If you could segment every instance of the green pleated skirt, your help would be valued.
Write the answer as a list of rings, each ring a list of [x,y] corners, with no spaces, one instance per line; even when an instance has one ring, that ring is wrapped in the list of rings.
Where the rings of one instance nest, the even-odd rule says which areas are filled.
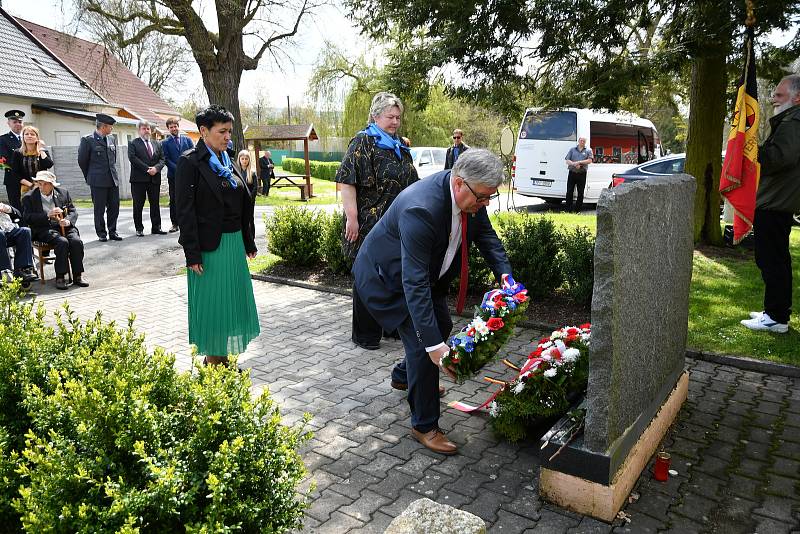
[[[219,248],[210,252],[202,252],[203,274],[199,275],[188,269],[188,308],[189,342],[196,346],[199,354],[211,356],[224,356],[243,353],[251,340],[259,335],[260,329],[251,281],[241,231],[222,234]]]

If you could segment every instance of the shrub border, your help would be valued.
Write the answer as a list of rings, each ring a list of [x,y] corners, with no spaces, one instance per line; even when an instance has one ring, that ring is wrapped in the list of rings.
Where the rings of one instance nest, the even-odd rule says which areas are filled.
[[[745,370],[772,375],[794,378],[800,378],[800,367],[780,363],[754,359],[749,357],[708,352],[687,348],[686,356],[692,359],[734,367]],[[345,296],[351,296],[351,290],[337,288],[320,284],[314,284],[277,276],[261,274],[251,274],[251,279],[272,283],[281,284]],[[516,325],[530,329],[547,330],[557,330],[558,326],[522,319]],[[453,312],[452,315],[469,319],[473,317],[466,313],[457,314]]]

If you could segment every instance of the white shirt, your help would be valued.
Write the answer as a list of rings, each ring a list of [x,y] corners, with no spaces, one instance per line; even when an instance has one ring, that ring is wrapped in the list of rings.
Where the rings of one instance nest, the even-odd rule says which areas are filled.
[[[147,138],[141,137],[145,145],[145,147],[149,154],[153,154],[154,151],[150,142],[150,138],[149,137]]]
[[[451,178],[450,186],[451,190],[451,219],[449,240],[447,249],[439,275],[439,279],[445,274],[450,267],[457,253],[459,252],[461,243],[461,210],[457,205],[455,199],[455,193],[453,189],[453,183]],[[448,345],[443,342],[434,346],[426,347],[426,351],[430,353]]]

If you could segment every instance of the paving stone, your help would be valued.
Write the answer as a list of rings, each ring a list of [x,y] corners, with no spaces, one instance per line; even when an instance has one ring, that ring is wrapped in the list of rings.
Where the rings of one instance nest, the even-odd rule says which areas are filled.
[[[411,492],[405,488],[411,485],[417,481],[420,477],[413,477],[400,472],[393,468],[387,473],[386,478],[368,488],[377,493],[387,497],[392,498],[404,491]]]
[[[671,511],[694,520],[699,523],[707,523],[712,513],[719,504],[715,501],[691,492],[687,492],[684,496],[682,502],[676,505],[671,507]]]
[[[780,457],[773,457],[773,464],[769,467],[769,471],[777,474],[791,478],[796,478],[800,477],[800,460]]]
[[[794,532],[798,525],[781,522],[771,517],[755,515],[752,517],[756,524],[754,531],[757,534],[780,534]]]
[[[378,534],[384,532],[394,518],[382,512],[375,512],[371,517],[369,523],[362,528],[350,530],[347,534]]]
[[[356,519],[351,516],[335,510],[331,515],[330,519],[318,527],[317,530],[320,534],[340,534],[348,532],[351,529],[359,528],[364,526],[363,522]]]
[[[359,456],[348,451],[343,453],[341,457],[326,465],[325,469],[334,474],[343,478],[347,478],[356,468],[368,462],[366,458]]]
[[[570,527],[575,527],[580,524],[580,520],[548,510],[542,509],[540,518],[537,522],[535,527],[524,531],[527,534],[550,534],[560,532],[566,533]]]
[[[382,480],[380,479],[357,469],[352,471],[349,475],[340,482],[332,486],[332,489],[341,493],[356,498],[366,487],[373,486]]]
[[[678,534],[699,533],[705,530],[704,524],[697,522],[693,519],[676,514],[669,514],[668,519],[669,528],[663,531],[664,532],[672,534]]]
[[[329,457],[335,460],[341,457],[346,450],[358,446],[358,443],[341,436],[335,436],[330,442],[323,444],[315,449],[315,452]]]
[[[330,489],[327,489],[321,493],[319,498],[312,503],[306,514],[323,523],[328,521],[332,513],[341,507],[352,503],[354,499],[336,492]]]
[[[643,515],[647,515],[664,524],[668,522],[668,514],[671,508],[676,501],[672,496],[657,492],[647,492],[649,493],[640,494],[640,498],[635,502],[629,504],[624,507],[625,511],[633,516]]]
[[[778,497],[771,495],[765,495],[762,502],[762,506],[753,510],[754,514],[760,515],[772,518],[776,520],[791,523],[793,519],[792,516],[792,507],[798,505],[797,500]]]
[[[523,490],[509,503],[500,505],[502,509],[524,517],[532,521],[538,521],[541,516],[539,512],[542,506],[540,499],[537,493],[533,490]]]
[[[450,490],[464,495],[474,499],[479,497],[479,491],[482,485],[490,481],[490,479],[488,475],[474,471],[470,469],[465,469],[458,477],[457,479],[446,486]]]
[[[576,527],[569,528],[567,532],[571,534],[606,534],[612,532],[612,526],[608,524],[590,517],[584,517]]]
[[[623,533],[624,534],[654,534],[666,528],[666,523],[662,521],[653,518],[643,513],[629,513],[630,518],[630,522],[620,526],[613,527],[612,532],[615,534]],[[570,530],[573,532],[581,532],[579,527]],[[626,513],[628,513],[626,508]]]
[[[734,469],[734,473],[747,477],[755,479],[761,479],[766,471],[768,464],[764,462],[757,461],[750,458],[743,458],[738,466]]]
[[[755,500],[760,492],[760,487],[762,483],[762,479],[755,479],[732,474],[729,478],[729,482],[725,489],[726,494],[740,497],[744,499]]]
[[[694,467],[696,470],[718,478],[724,480],[727,476],[729,465],[727,459],[718,458],[709,454],[704,456]]]
[[[358,468],[367,473],[379,477],[385,477],[387,472],[397,465],[403,465],[403,460],[394,456],[381,452],[377,452],[370,462],[367,458],[367,463],[361,464]]]
[[[371,523],[370,519],[373,514],[382,508],[392,500],[369,490],[364,490],[361,494],[359,498],[349,505],[343,507],[338,510],[365,523]]]

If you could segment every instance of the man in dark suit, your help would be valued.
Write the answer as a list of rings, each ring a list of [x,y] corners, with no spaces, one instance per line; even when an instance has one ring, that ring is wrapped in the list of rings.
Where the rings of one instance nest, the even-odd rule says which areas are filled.
[[[168,232],[174,232],[178,231],[178,220],[176,212],[175,189],[175,174],[179,157],[186,151],[194,148],[194,144],[189,137],[180,134],[179,121],[179,117],[171,117],[166,121],[166,125],[170,133],[162,142],[162,147],[167,169],[167,175],[169,187],[169,203],[171,226]]]
[[[266,151],[264,155],[259,160],[261,191],[264,196],[268,196],[271,183],[275,176],[274,171],[274,161],[272,160],[270,151]]]
[[[24,125],[23,119],[26,114],[20,110],[10,110],[5,113],[10,131],[0,137],[0,161],[5,166],[4,183],[6,190],[10,205],[19,210],[21,209],[20,196],[20,180],[16,173],[10,168],[12,152],[21,147],[21,132]]]
[[[447,149],[444,169],[452,169],[459,156],[468,150],[469,146],[463,143],[463,132],[459,129],[455,129],[452,135],[453,143],[454,144]]]
[[[109,238],[120,242],[122,238],[117,232],[116,227],[119,210],[119,183],[116,165],[117,156],[115,139],[111,133],[116,120],[108,115],[100,113],[96,115],[96,131],[82,138],[78,150],[78,162],[87,183],[90,187],[94,209],[94,220],[95,230],[100,241],[105,243]],[[107,215],[107,225],[103,217]]]
[[[440,172],[413,184],[401,192],[363,242],[354,264],[354,294],[386,331],[398,330],[405,349],[405,360],[392,371],[392,383],[407,384],[413,437],[433,451],[452,455],[458,449],[438,428],[439,411],[438,368],[449,349],[446,343],[452,326],[446,299],[448,287],[461,268],[460,248],[475,242],[498,279],[505,273],[511,273],[511,267],[503,247],[491,225],[486,210],[503,178],[503,165],[496,156],[484,149],[474,149],[459,158],[453,169]],[[452,377],[452,369],[441,368]],[[462,241],[462,229],[467,237]]]
[[[51,244],[54,248],[56,259],[55,264],[57,289],[66,290],[68,286],[66,279],[69,263],[72,269],[73,285],[80,287],[88,287],[88,283],[83,276],[84,268],[83,264],[84,248],[76,224],[78,214],[67,191],[59,187],[54,174],[49,171],[39,171],[34,181],[38,187],[30,191],[22,198],[24,223],[30,227],[33,240]]]
[[[138,125],[139,136],[128,144],[128,154],[131,165],[131,174],[130,179],[133,204],[133,218],[136,230],[136,235],[140,237],[144,236],[144,228],[142,220],[142,213],[146,197],[149,201],[150,207],[151,234],[167,234],[161,228],[161,221],[159,201],[160,193],[161,171],[165,163],[163,152],[160,143],[151,140],[151,125],[146,121],[140,121]]]

